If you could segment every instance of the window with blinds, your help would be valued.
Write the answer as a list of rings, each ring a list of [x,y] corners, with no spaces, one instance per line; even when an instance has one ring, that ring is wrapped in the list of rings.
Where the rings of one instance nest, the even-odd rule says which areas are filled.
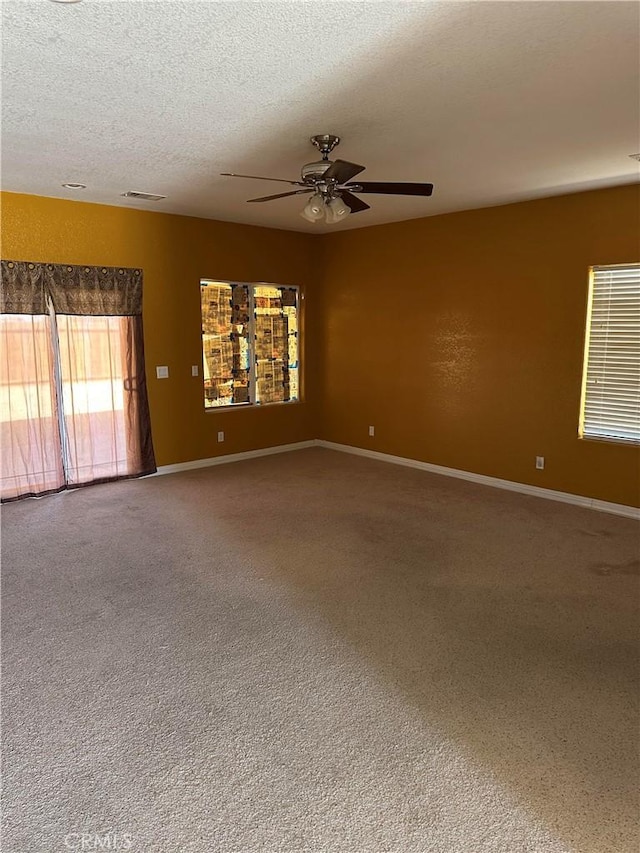
[[[605,439],[622,442],[640,443],[640,263],[610,266],[595,266],[591,268],[586,332],[581,411],[579,437]]]

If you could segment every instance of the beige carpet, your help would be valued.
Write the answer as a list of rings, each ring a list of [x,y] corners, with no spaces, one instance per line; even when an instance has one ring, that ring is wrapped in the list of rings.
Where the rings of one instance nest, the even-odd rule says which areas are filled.
[[[95,487],[3,508],[5,853],[62,853],[104,840],[152,853],[383,853],[637,853],[638,753],[637,677],[638,525],[632,521],[320,449],[313,449],[176,475]]]

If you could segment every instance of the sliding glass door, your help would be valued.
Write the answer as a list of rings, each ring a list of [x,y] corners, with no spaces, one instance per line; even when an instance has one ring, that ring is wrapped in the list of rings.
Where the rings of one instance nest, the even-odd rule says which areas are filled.
[[[0,332],[1,357],[0,374],[0,439],[2,443],[1,500],[50,492],[84,484],[152,473],[155,469],[145,377],[142,328],[140,271],[109,268],[62,267],[2,261],[4,291],[1,295]]]

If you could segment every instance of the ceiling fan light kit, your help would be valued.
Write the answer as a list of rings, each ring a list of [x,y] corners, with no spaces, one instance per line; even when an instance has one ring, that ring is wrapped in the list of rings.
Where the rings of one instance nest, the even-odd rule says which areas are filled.
[[[320,193],[316,193],[308,202],[303,209],[300,214],[306,220],[312,222],[323,220],[330,224],[336,223],[347,217],[351,211],[339,196],[328,199],[324,198]]]
[[[323,160],[302,165],[300,181],[232,173],[220,173],[227,176],[282,182],[302,189],[296,189],[283,193],[247,200],[251,203],[260,203],[299,194],[314,193],[299,215],[310,222],[325,221],[329,224],[335,224],[346,218],[349,214],[366,210],[371,207],[354,194],[367,193],[418,196],[430,196],[433,191],[433,183],[349,182],[364,170],[364,166],[340,160],[331,161],[328,156],[340,141],[340,137],[330,134],[320,134],[311,137],[310,141],[321,153]]]

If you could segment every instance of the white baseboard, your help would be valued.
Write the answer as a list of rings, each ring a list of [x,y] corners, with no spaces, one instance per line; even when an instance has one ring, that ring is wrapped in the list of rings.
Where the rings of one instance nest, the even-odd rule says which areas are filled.
[[[275,446],[237,453],[167,465],[158,467],[157,472],[148,476],[157,476],[224,464],[307,448],[316,446],[317,440],[309,440],[299,442]]]
[[[275,446],[232,454],[168,465],[159,467],[156,473],[149,476],[157,476],[224,464],[318,446],[441,475],[465,480],[479,484],[555,501],[640,520],[640,508],[614,503],[493,477],[443,466],[348,445],[317,439]]]
[[[446,476],[467,480],[475,483],[578,506],[640,520],[640,508],[600,500],[506,480],[447,467],[352,446],[317,439],[315,444],[322,447],[399,465]]]

